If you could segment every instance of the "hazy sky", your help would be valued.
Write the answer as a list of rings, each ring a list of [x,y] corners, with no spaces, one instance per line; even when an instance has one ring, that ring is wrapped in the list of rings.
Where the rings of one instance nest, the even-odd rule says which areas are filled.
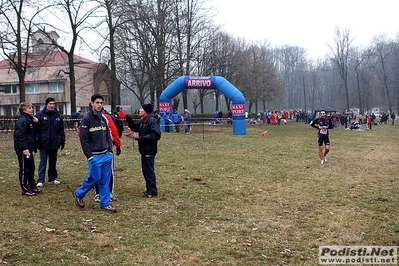
[[[355,45],[364,46],[369,45],[373,37],[384,34],[389,38],[395,38],[399,30],[399,0],[271,0],[209,0],[209,4],[215,6],[219,12],[215,19],[216,22],[222,24],[225,31],[236,37],[245,37],[249,40],[256,41],[269,40],[274,48],[284,44],[300,46],[307,49],[308,58],[324,57],[330,50],[327,44],[333,44],[333,38],[336,27],[349,29]]]

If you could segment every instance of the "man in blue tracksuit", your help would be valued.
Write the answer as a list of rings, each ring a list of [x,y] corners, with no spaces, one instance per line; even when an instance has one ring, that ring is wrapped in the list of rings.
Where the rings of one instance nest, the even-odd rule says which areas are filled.
[[[83,199],[87,192],[88,192],[98,184],[100,199],[100,209],[112,213],[117,211],[110,204],[110,189],[109,185],[112,165],[112,144],[106,119],[102,116],[102,110],[104,102],[104,98],[98,94],[94,94],[91,98],[91,105],[92,107],[88,114],[83,117],[80,127],[80,140],[82,149],[87,159],[89,170],[88,176],[77,190],[73,192],[75,203],[78,207],[83,208],[85,205]]]
[[[157,152],[157,141],[161,138],[161,134],[160,127],[158,121],[153,114],[153,106],[150,102],[149,104],[143,104],[139,111],[140,121],[134,122],[130,116],[125,117],[128,123],[128,127],[133,131],[139,133],[137,138],[139,150],[141,156],[142,172],[145,179],[146,185],[146,190],[142,192],[142,196],[148,198],[154,197],[158,195],[158,190],[156,184],[156,177],[154,168],[155,156]]]
[[[36,136],[36,144],[40,152],[40,162],[38,170],[38,176],[37,187],[43,187],[45,180],[45,175],[47,162],[48,160],[48,184],[60,184],[60,180],[57,180],[58,174],[56,167],[57,161],[57,154],[59,147],[61,150],[64,148],[66,139],[65,135],[63,118],[55,107],[56,103],[54,98],[50,97],[45,100],[45,107],[41,111],[36,114],[39,122],[39,132]]]

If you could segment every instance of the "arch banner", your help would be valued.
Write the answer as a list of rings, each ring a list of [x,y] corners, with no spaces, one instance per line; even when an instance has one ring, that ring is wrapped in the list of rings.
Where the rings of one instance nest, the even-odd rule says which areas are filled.
[[[161,94],[159,100],[159,109],[160,113],[168,111],[172,113],[172,99],[185,89],[217,89],[232,101],[232,108],[231,106],[233,125],[233,134],[238,135],[246,135],[245,104],[245,100],[243,94],[239,90],[223,77],[219,76],[181,76],[169,85]]]

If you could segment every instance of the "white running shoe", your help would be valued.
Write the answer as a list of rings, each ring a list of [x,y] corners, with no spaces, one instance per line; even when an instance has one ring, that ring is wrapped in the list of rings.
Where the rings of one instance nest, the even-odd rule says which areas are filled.
[[[57,180],[53,180],[53,181],[47,183],[52,184],[59,185],[61,182]]]
[[[324,164],[324,160],[325,159],[321,160],[321,164]]]
[[[100,199],[99,194],[96,194],[94,198],[95,203],[96,202],[100,202]]]
[[[324,162],[327,162],[327,156],[324,156]]]
[[[117,199],[115,194],[111,193],[110,196],[110,200],[113,201]]]
[[[43,187],[43,183],[41,182],[37,183],[37,186],[35,187]]]

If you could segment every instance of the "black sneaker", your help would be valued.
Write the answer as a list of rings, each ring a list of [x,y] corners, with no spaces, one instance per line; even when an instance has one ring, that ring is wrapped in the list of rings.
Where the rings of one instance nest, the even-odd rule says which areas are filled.
[[[78,198],[75,193],[75,191],[72,191],[73,195],[73,196],[75,199],[75,205],[81,208],[84,208],[85,207],[85,203],[84,203],[83,199]]]
[[[110,205],[109,206],[102,208],[101,209],[101,210],[111,213],[115,213],[117,210]]]

